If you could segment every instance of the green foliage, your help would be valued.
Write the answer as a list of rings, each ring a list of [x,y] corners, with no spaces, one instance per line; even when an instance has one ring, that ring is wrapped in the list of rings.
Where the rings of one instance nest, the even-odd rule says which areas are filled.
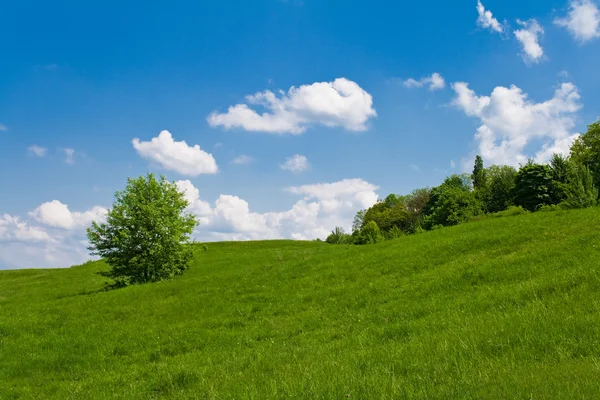
[[[384,232],[383,234],[385,238],[385,239],[390,240],[398,238],[406,235],[406,233],[401,229],[397,226],[392,226],[389,230]]]
[[[517,173],[516,169],[510,166],[499,166],[493,165],[487,169],[488,191],[487,196],[483,197],[485,212],[494,213],[507,209],[514,204],[513,196],[513,192],[515,185],[515,181]]]
[[[515,179],[514,198],[515,204],[524,208],[530,211],[534,211],[544,205],[550,205],[555,203],[554,199],[555,187],[553,180],[552,172],[551,168],[547,165],[536,164],[530,161],[529,163],[521,167]]]
[[[326,238],[326,242],[330,244],[348,244],[352,241],[350,235],[346,234],[343,228],[339,227],[336,227],[328,237]]]
[[[552,196],[553,203],[557,204],[566,199],[566,186],[570,177],[570,170],[572,169],[573,165],[569,158],[559,154],[553,154],[553,155],[550,161],[550,168],[552,172],[553,187]]]
[[[590,169],[594,179],[594,183],[596,187],[600,187],[600,120],[588,126],[587,132],[580,136],[571,147],[571,159],[579,165],[583,165]]]
[[[530,212],[529,211],[520,206],[511,206],[505,210],[491,214],[491,216],[496,218],[505,217],[515,216],[520,215],[527,214]]]
[[[361,210],[356,213],[356,214],[353,221],[352,228],[352,232],[358,232],[363,225],[366,212],[366,210]]]
[[[427,188],[421,188],[412,191],[409,195],[405,196],[404,200],[406,209],[408,213],[408,218],[407,218],[404,231],[409,234],[422,232],[423,213],[429,201],[431,189]]]
[[[183,213],[188,203],[175,184],[168,181],[162,175],[159,181],[152,173],[146,177],[130,178],[124,190],[116,192],[113,207],[109,210],[106,223],[93,222],[87,233],[90,243],[91,254],[101,256],[111,268],[105,275],[115,280],[119,285],[123,285],[158,281],[171,278],[185,271],[192,255],[188,240],[197,223],[196,219],[191,215]]]
[[[561,203],[561,207],[566,208],[585,208],[594,206],[597,204],[598,196],[598,190],[594,184],[594,182],[592,174],[588,167],[581,165],[570,168],[568,174],[568,181],[564,188],[565,200]]]
[[[481,156],[477,155],[475,161],[473,172],[471,176],[472,181],[474,189],[477,190],[483,188],[486,184],[487,181],[486,172]]]
[[[0,271],[0,399],[113,399],[117,400],[166,399],[586,399],[597,399],[599,394],[600,314],[598,310],[600,242],[600,207],[556,213],[532,213],[516,217],[491,219],[411,236],[373,246],[328,246],[318,242],[282,241],[211,243],[208,253],[195,245],[191,268],[176,280],[104,292],[104,279],[95,273],[108,269],[102,260],[72,269]]]
[[[468,176],[451,175],[441,185],[431,190],[429,201],[425,209],[424,227],[427,229],[432,229],[437,226],[449,226],[458,224],[467,221],[471,218],[482,213],[480,201],[476,197],[475,193],[471,188]]]
[[[384,240],[384,236],[382,235],[379,227],[375,221],[370,221],[365,224],[361,229],[355,240],[355,243],[361,245],[371,244],[375,244],[380,242]]]

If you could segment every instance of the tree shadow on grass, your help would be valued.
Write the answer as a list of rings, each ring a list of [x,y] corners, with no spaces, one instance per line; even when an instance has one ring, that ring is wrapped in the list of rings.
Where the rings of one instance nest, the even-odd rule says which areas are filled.
[[[113,280],[112,282],[106,281],[102,287],[92,290],[84,289],[76,293],[69,294],[55,297],[57,299],[61,299],[73,297],[91,295],[115,290],[124,288],[128,286],[125,282],[118,280],[117,281]],[[106,271],[100,271],[95,274],[112,279],[108,276]]]

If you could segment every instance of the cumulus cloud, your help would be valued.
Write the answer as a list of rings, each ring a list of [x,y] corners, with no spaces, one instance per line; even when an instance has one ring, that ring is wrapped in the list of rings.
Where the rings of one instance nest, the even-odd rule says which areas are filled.
[[[260,213],[252,210],[248,202],[238,196],[227,194],[219,195],[212,204],[201,198],[199,189],[189,180],[176,181],[177,188],[182,191],[188,203],[187,211],[195,215],[200,224],[194,234],[194,238],[205,241],[275,239],[311,240],[317,238],[325,238],[336,225],[350,231],[353,218],[357,211],[372,206],[378,199],[377,186],[360,179],[348,179],[337,182],[312,184],[285,188],[286,192],[300,197],[288,210]],[[66,204],[55,200],[43,204],[28,214],[28,221],[9,215],[0,216],[0,268],[41,268],[66,267],[84,262],[90,258],[84,231],[92,220],[103,221],[107,210],[99,205],[83,212],[72,212]]]
[[[247,104],[238,104],[230,107],[226,113],[219,113],[215,111],[208,116],[208,123],[214,127],[220,126],[226,129],[239,128],[249,131],[257,131],[282,134],[302,134],[310,125],[323,125],[329,127],[341,127],[350,131],[362,131],[367,129],[366,122],[377,115],[373,107],[372,96],[356,83],[344,78],[339,78],[331,82],[318,82],[308,85],[297,87],[292,86],[287,92],[279,91],[279,96],[269,90],[251,95],[246,97]],[[268,111],[260,113],[253,109],[248,104],[259,107],[263,107]]]
[[[188,146],[185,141],[175,142],[170,132],[163,130],[159,135],[148,142],[142,142],[138,138],[134,138],[132,142],[134,147],[140,156],[153,162],[165,169],[175,171],[183,175],[192,176],[197,176],[201,174],[214,174],[218,172],[217,163],[212,155],[202,150],[198,145]]]
[[[287,158],[284,164],[280,165],[280,168],[290,171],[294,173],[300,173],[307,170],[310,166],[307,157],[297,154]]]
[[[53,240],[43,228],[30,226],[25,222],[21,221],[18,217],[14,217],[5,213],[3,216],[0,216],[0,241],[7,241],[12,240],[22,242],[50,242]]]
[[[53,200],[42,204],[33,211],[28,214],[39,222],[51,227],[66,229],[75,229],[89,226],[93,221],[101,222],[105,217],[107,209],[99,206],[96,206],[87,211],[81,212],[74,212],[70,211],[67,205],[57,200]]]
[[[428,84],[430,91],[433,91],[442,89],[446,86],[444,78],[438,73],[434,73],[429,77],[421,78],[420,80],[416,80],[412,78],[407,79],[403,83],[404,86],[410,88],[420,88]]]
[[[255,160],[253,158],[247,155],[240,155],[232,160],[233,163],[237,165],[246,165],[251,163]]]
[[[238,240],[287,238],[301,240],[324,238],[337,225],[349,230],[355,213],[374,204],[378,198],[376,191],[378,187],[361,179],[350,179],[337,182],[288,187],[285,191],[302,197],[288,211],[260,213],[252,211],[248,202],[238,196],[230,195],[220,195],[212,205],[200,198],[199,190],[188,180],[176,182],[190,203],[188,211],[196,215],[200,223],[195,235],[202,240]]]
[[[503,33],[504,29],[503,25],[499,23],[499,21],[493,17],[492,11],[486,10],[484,6],[480,0],[478,0],[477,7],[478,16],[477,25],[485,29],[489,29],[492,31],[499,33]]]
[[[510,87],[496,87],[490,96],[479,96],[463,82],[456,82],[452,86],[457,95],[452,104],[470,116],[477,118],[481,123],[475,136],[479,146],[479,153],[488,163],[512,165],[516,166],[520,163],[525,163],[531,154],[526,154],[526,148],[531,152],[531,146],[541,143],[541,148],[534,152],[535,159],[540,162],[546,162],[553,152],[560,153],[568,153],[570,145],[578,135],[571,132],[575,125],[576,112],[581,108],[580,96],[576,87],[571,83],[564,83],[557,88],[552,98],[544,102],[538,103],[529,100],[527,94],[514,85]]]
[[[27,215],[27,220],[6,214],[0,217],[0,268],[50,268],[67,267],[84,262],[90,257],[85,236],[85,228],[90,225],[92,220],[101,221],[105,219],[106,209],[98,206],[82,212],[71,212],[67,205],[55,200],[41,205]]]
[[[47,148],[41,147],[37,145],[33,145],[29,147],[28,148],[27,150],[38,157],[43,157],[45,156],[47,152]]]
[[[544,30],[535,19],[532,19],[524,22],[517,19],[518,24],[522,26],[524,29],[515,30],[514,34],[522,46],[522,54],[523,60],[527,63],[538,63],[543,59],[544,53],[543,49],[539,43],[540,36],[544,34]]]
[[[570,3],[569,11],[566,17],[555,19],[554,23],[559,26],[565,27],[576,40],[582,43],[600,37],[600,11],[595,3],[590,0],[572,0]]]

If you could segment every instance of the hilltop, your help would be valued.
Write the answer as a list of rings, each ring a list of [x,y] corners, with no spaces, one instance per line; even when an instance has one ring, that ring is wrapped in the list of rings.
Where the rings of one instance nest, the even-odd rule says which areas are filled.
[[[104,291],[105,279],[95,273],[107,268],[101,261],[65,269],[0,271],[0,398],[107,398],[140,399],[152,398],[245,399],[282,398],[332,399],[463,398],[596,398],[600,393],[600,207],[582,210],[547,212],[478,221],[365,246],[333,245],[317,242],[270,241],[208,244],[208,252],[198,248],[189,272],[171,281]]]

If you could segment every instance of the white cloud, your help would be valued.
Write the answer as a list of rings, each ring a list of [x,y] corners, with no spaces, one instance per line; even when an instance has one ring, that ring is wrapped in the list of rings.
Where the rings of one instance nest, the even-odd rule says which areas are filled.
[[[65,148],[63,150],[65,154],[65,162],[68,164],[74,164],[74,156],[75,150],[70,148]]]
[[[9,129],[5,126],[7,125],[1,124],[0,125],[0,131],[6,131]]]
[[[202,150],[198,145],[190,146],[184,141],[176,142],[168,131],[164,130],[156,137],[149,142],[142,142],[137,138],[133,139],[132,143],[139,155],[146,159],[151,160],[165,169],[175,171],[183,175],[193,176],[197,176],[201,174],[214,174],[218,172],[217,163],[212,155]]]
[[[443,89],[446,86],[444,78],[438,73],[434,73],[429,77],[422,78],[418,81],[412,78],[407,79],[403,83],[403,85],[409,88],[420,88],[426,85],[429,85],[429,90],[432,91]]]
[[[356,83],[344,78],[339,78],[331,82],[317,82],[310,85],[304,85],[297,87],[292,86],[287,93],[279,90],[280,98],[270,90],[246,96],[248,104],[265,107],[267,111],[261,114],[247,104],[238,104],[230,107],[226,113],[219,113],[215,111],[208,116],[208,122],[212,127],[220,126],[226,129],[239,128],[249,131],[258,131],[270,133],[289,134],[302,134],[310,125],[323,125],[329,127],[340,127],[352,131],[362,131],[367,129],[366,122],[377,115],[373,107],[372,96]]]
[[[417,172],[419,172],[422,170],[415,164],[411,164],[410,163],[409,168]]]
[[[590,0],[572,0],[570,3],[570,9],[567,17],[555,19],[554,23],[558,25],[566,28],[575,39],[582,43],[600,37],[600,11],[595,3]]]
[[[247,165],[253,162],[254,161],[253,157],[251,157],[247,155],[240,155],[232,160],[233,163],[239,165]]]
[[[300,240],[324,239],[336,225],[350,231],[353,218],[357,211],[372,206],[378,199],[378,187],[361,179],[348,179],[336,182],[289,187],[284,191],[302,197],[286,211],[260,213],[252,211],[248,202],[235,195],[221,194],[212,205],[200,198],[200,191],[188,180],[175,182],[189,203],[188,210],[196,216],[200,223],[194,234],[195,238],[204,241],[231,240],[278,239],[284,238]],[[81,263],[90,258],[84,228],[90,224],[92,219],[103,220],[106,210],[102,207],[95,207],[83,212],[72,212],[67,205],[55,200],[41,205],[29,214],[30,222],[8,215],[0,216],[0,268],[43,268],[66,267]]]
[[[536,103],[529,100],[527,94],[513,84],[510,88],[496,87],[490,96],[478,96],[463,82],[458,82],[452,85],[457,95],[452,104],[470,116],[478,118],[482,122],[475,136],[479,144],[478,152],[488,163],[514,165],[526,162],[529,155],[525,151],[527,147],[537,143],[542,143],[540,148],[534,154],[537,161],[542,162],[547,161],[552,152],[568,152],[569,146],[578,135],[571,132],[575,124],[575,113],[581,108],[580,99],[577,88],[571,83],[563,83],[555,92],[552,98],[544,102]]]
[[[52,240],[48,234],[43,228],[30,226],[25,222],[21,221],[18,217],[14,217],[7,214],[2,215],[4,216],[0,216],[0,241],[5,241],[12,240],[22,242],[51,242]]]
[[[456,162],[453,160],[451,160],[450,163],[450,168],[454,169],[456,166]]]
[[[290,171],[294,173],[300,173],[310,168],[308,160],[305,156],[297,154],[287,158],[284,164],[280,165],[282,169]]]
[[[53,200],[42,204],[33,211],[28,214],[39,222],[48,226],[57,228],[68,229],[84,228],[90,225],[92,221],[101,222],[105,217],[107,209],[97,206],[87,211],[81,212],[71,212],[67,205],[57,200]]]
[[[484,6],[480,0],[478,0],[477,7],[478,16],[477,25],[485,29],[489,29],[498,33],[503,33],[504,29],[503,25],[499,23],[499,21],[493,17],[492,11],[486,10]]]
[[[8,215],[0,216],[0,268],[49,268],[68,267],[75,264],[79,264],[91,258],[87,249],[88,244],[85,235],[85,228],[89,226],[92,220],[103,221],[105,217],[106,209],[97,206],[83,212],[71,212],[67,206],[58,201],[52,201],[41,205],[33,211],[28,214],[29,220],[25,221],[18,217]]]
[[[543,59],[544,55],[543,49],[539,43],[540,36],[544,34],[544,30],[535,19],[533,19],[524,22],[517,19],[518,24],[522,26],[524,29],[515,30],[514,34],[521,44],[523,51],[522,55],[523,59],[526,63],[538,63]]]
[[[359,210],[370,207],[377,201],[378,196],[375,191],[379,188],[361,179],[350,179],[337,182],[290,187],[286,191],[303,197],[287,211],[260,213],[251,211],[248,202],[235,195],[220,195],[212,206],[207,202],[200,199],[199,192],[190,181],[175,182],[185,194],[190,204],[188,210],[196,215],[200,223],[195,236],[202,240],[238,240],[287,238],[291,239],[306,240],[326,237],[335,226],[341,226],[349,230],[355,213]]]
[[[38,157],[44,157],[47,151],[47,148],[42,147],[35,145],[29,146],[27,150]]]

